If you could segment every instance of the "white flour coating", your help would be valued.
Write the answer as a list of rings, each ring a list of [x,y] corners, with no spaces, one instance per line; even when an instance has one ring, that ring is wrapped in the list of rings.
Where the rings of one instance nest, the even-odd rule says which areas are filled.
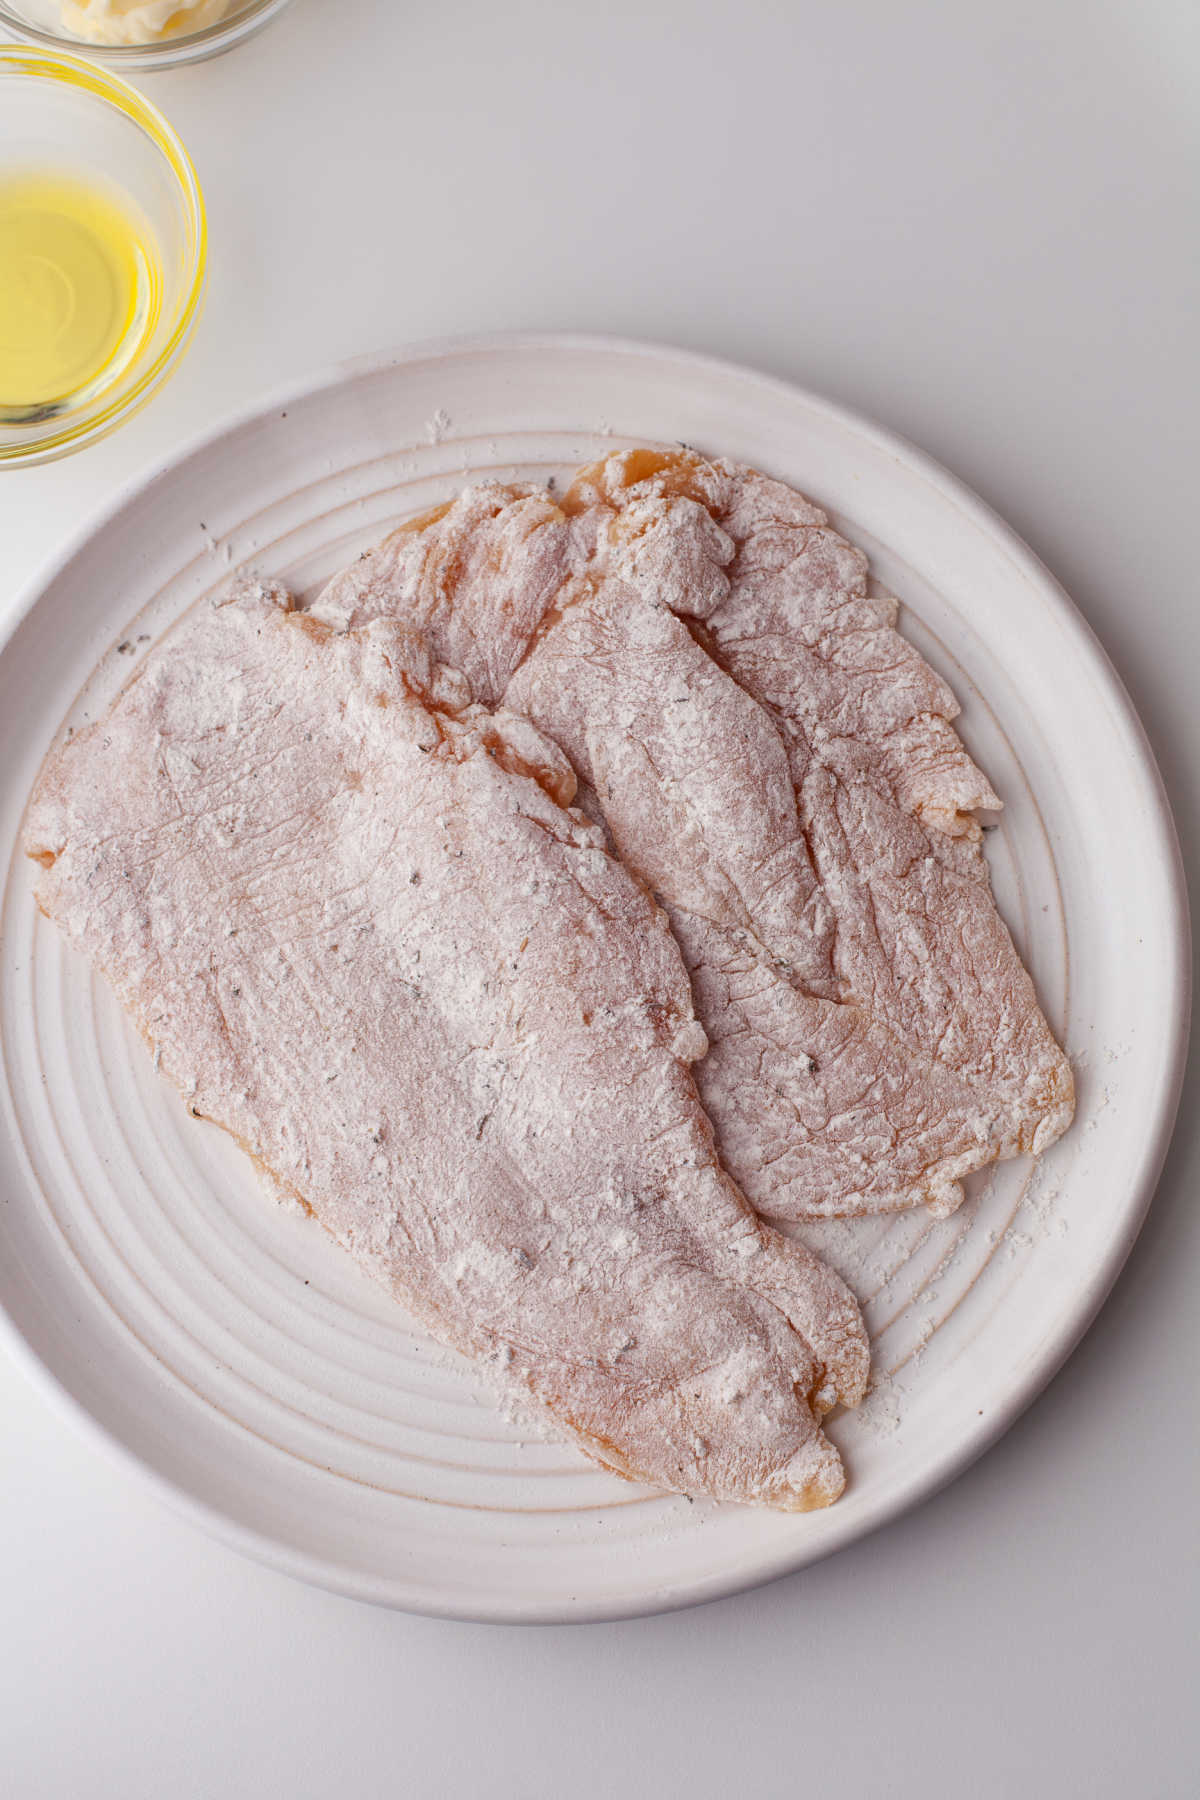
[[[726,1165],[762,1213],[786,1219],[887,1211],[924,1202],[942,1216],[960,1204],[964,1176],[998,1159],[1045,1148],[1068,1124],[1073,1106],[1072,1077],[991,897],[974,811],[1000,805],[951,728],[957,706],[947,687],[894,628],[895,602],[868,594],[865,561],[801,495],[752,472],[694,457],[630,451],[583,472],[558,508],[540,491],[486,484],[392,537],[328,586],[319,613],[342,626],[385,614],[430,630],[438,658],[465,671],[474,699],[526,715],[566,752],[580,782],[578,802],[665,907],[692,979],[696,1009],[711,1046],[695,1075]]]
[[[660,1486],[795,1510],[828,1503],[843,1487],[842,1464],[818,1426],[824,1409],[862,1397],[869,1352],[850,1290],[809,1252],[762,1225],[722,1169],[684,1057],[701,1051],[685,969],[663,916],[582,816],[559,803],[574,783],[560,751],[523,720],[465,703],[463,680],[439,668],[425,634],[389,619],[341,633],[290,607],[284,593],[243,583],[223,604],[202,609],[145,659],[108,714],[49,757],[31,801],[26,848],[41,864],[40,905],[106,975],[194,1112],[223,1126],[433,1333],[542,1406],[560,1430],[610,1467]]]
[[[869,1393],[856,1414],[857,1423],[871,1436],[885,1439],[894,1437],[900,1429],[903,1411],[901,1392],[894,1380],[886,1376],[873,1379]]]

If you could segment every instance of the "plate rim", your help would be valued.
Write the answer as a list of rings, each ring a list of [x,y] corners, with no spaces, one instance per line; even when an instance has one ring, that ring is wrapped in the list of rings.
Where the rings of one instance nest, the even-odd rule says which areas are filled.
[[[871,1518],[831,1527],[820,1544],[793,1543],[766,1553],[751,1572],[729,1569],[646,1594],[643,1601],[531,1603],[471,1604],[401,1593],[399,1584],[290,1547],[246,1525],[156,1470],[69,1391],[0,1304],[0,1338],[40,1394],[112,1463],[134,1474],[170,1511],[262,1565],[352,1599],[428,1616],[504,1624],[598,1622],[665,1613],[746,1592],[820,1561],[882,1528],[948,1486],[986,1453],[1042,1393],[1087,1333],[1111,1291],[1145,1222],[1169,1148],[1182,1091],[1191,1015],[1191,921],[1182,855],[1165,785],[1146,731],[1118,672],[1089,622],[1041,559],[974,489],[901,434],[794,381],[767,373],[745,363],[654,341],[594,333],[515,331],[433,338],[340,360],[275,387],[188,438],[169,458],[126,480],[23,585],[0,637],[0,657],[39,602],[80,554],[131,505],[214,445],[324,391],[413,363],[513,351],[635,356],[692,370],[698,377],[741,382],[788,403],[801,405],[905,464],[1003,550],[1087,657],[1138,750],[1137,774],[1150,828],[1158,838],[1171,918],[1167,954],[1173,966],[1173,1011],[1164,1034],[1164,1066],[1119,1234],[1059,1328],[982,1425],[891,1493]]]

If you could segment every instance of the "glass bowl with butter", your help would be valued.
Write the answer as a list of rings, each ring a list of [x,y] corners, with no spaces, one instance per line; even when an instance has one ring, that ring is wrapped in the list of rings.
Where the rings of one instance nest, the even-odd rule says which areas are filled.
[[[105,436],[145,403],[178,365],[198,320],[205,282],[206,228],[202,194],[187,151],[161,114],[117,75],[80,58],[23,46],[0,46],[0,469],[51,461]]]
[[[0,29],[19,39],[83,54],[119,69],[170,68],[222,53],[254,34],[285,8],[290,0],[0,0]]]

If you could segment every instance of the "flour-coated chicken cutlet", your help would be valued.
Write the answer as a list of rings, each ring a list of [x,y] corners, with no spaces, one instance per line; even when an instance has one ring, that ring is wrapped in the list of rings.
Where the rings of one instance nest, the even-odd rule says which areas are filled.
[[[194,1111],[226,1128],[435,1334],[541,1403],[558,1429],[615,1470],[671,1489],[800,1510],[836,1499],[844,1475],[818,1420],[833,1403],[862,1397],[869,1353],[850,1291],[812,1255],[763,1226],[720,1165],[688,1065],[705,1049],[684,970],[664,916],[569,801],[575,782],[564,756],[525,720],[463,703],[464,678],[437,666],[425,633],[386,618],[341,634],[295,609],[281,589],[242,585],[220,604],[203,606],[150,655],[104,718],[52,753],[37,783],[26,831],[43,909],[107,977]]]
[[[896,603],[868,595],[868,559],[831,528],[823,512],[787,486],[750,470],[681,453],[664,459],[658,471],[634,454],[582,473],[571,504],[598,511],[597,535],[615,572],[646,599],[669,592],[680,557],[672,548],[698,506],[711,524],[702,541],[709,560],[692,580],[714,594],[698,634],[711,655],[775,723],[787,755],[797,809],[818,881],[834,912],[833,966],[843,1003],[863,1009],[928,1075],[921,1115],[950,1153],[923,1175],[935,1210],[949,1210],[958,1201],[960,1175],[994,1160],[1046,1149],[1070,1123],[1074,1107],[1073,1077],[992,897],[976,812],[1002,804],[952,729],[959,708],[949,688],[896,628]],[[703,1090],[729,1165],[764,1212],[786,1211],[763,1201],[761,1174],[726,1141],[746,1094],[744,1048],[736,1039],[732,1055],[710,1057]],[[700,1003],[700,1017],[720,1045],[720,1019],[711,1004]]]

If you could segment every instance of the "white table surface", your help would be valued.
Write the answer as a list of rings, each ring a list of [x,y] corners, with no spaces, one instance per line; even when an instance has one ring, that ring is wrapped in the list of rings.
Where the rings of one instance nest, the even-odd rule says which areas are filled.
[[[1188,0],[940,0],[627,5],[301,0],[264,35],[221,61],[142,81],[191,146],[209,197],[213,247],[208,311],[190,358],[167,392],[112,441],[59,466],[0,478],[0,612],[76,523],[186,439],[267,389],[343,355],[448,333],[524,326],[609,331],[702,347],[795,378],[898,429],[948,464],[1006,516],[1064,581],[1122,671],[1156,746],[1193,869],[1198,845],[1200,615],[1195,592],[1200,16]],[[0,1352],[0,1792],[46,1797],[437,1796],[749,1795],[1190,1797],[1197,1792],[1197,1415],[1200,1144],[1195,1070],[1150,1221],[1098,1323],[1045,1396],[979,1465],[920,1511],[801,1576],[699,1611],[614,1626],[508,1629],[404,1618],[303,1588],[197,1535],[86,1445]]]

